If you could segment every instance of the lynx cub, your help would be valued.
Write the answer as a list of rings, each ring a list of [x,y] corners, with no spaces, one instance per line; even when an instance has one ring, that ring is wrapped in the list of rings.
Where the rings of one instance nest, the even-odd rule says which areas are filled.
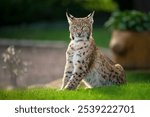
[[[62,89],[67,89],[72,90],[76,89],[78,85],[82,82],[85,83],[86,86],[90,88],[94,87],[109,86],[115,84],[120,84],[125,83],[125,75],[124,70],[121,65],[113,63],[111,60],[101,53],[100,49],[97,48],[95,44],[94,40],[92,36],[93,24],[93,18],[94,12],[83,18],[76,18],[73,16],[67,13],[66,14],[69,24],[70,37],[71,39],[70,43],[66,52],[66,62],[63,79]]]

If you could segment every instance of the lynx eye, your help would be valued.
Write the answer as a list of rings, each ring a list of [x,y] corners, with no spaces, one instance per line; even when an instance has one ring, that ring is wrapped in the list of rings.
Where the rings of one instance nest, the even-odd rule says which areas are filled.
[[[86,25],[84,28],[83,26],[83,31],[89,31],[89,29]]]
[[[76,30],[77,28],[77,27],[73,25],[74,26],[71,26],[72,31],[73,30]]]

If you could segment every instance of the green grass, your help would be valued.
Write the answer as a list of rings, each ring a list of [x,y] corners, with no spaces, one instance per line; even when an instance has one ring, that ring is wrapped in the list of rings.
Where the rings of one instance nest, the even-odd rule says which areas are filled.
[[[47,24],[42,25],[38,24],[36,25],[31,25],[19,26],[15,26],[1,27],[0,30],[0,38],[18,39],[24,39],[41,40],[59,41],[64,41],[68,43],[69,43],[70,39],[69,40],[69,35],[68,26],[52,26],[48,24],[46,25]],[[110,38],[110,33],[104,29],[102,28],[94,28],[93,35],[95,39],[97,45],[104,47],[108,47],[108,45]]]
[[[127,75],[127,84],[126,84],[119,86],[114,86],[97,88],[89,89],[80,89],[73,91],[59,91],[55,89],[45,88],[24,89],[10,90],[0,90],[0,99],[25,99],[50,100],[75,100],[87,100],[91,99],[93,100],[112,99],[114,100],[119,99],[132,99],[137,100],[144,99],[142,100],[150,99],[150,92],[149,94],[150,88],[150,72],[134,72],[128,71],[126,75]]]

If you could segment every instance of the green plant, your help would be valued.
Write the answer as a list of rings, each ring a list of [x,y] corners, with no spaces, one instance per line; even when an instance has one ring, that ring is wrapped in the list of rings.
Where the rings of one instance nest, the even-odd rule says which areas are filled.
[[[145,13],[133,10],[134,11],[126,11],[122,12],[120,11],[114,12],[107,22],[105,23],[105,27],[106,27],[112,30],[114,29],[119,30],[128,30],[140,32],[143,31],[150,31],[150,13],[147,14]]]

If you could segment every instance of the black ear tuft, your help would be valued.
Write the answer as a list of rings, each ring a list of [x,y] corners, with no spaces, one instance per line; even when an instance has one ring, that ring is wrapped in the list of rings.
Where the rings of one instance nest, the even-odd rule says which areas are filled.
[[[66,14],[66,16],[69,23],[73,22],[72,21],[75,17],[70,14],[69,15],[67,11]]]
[[[94,10],[93,12],[88,15],[87,18],[93,17],[95,12]]]
[[[87,16],[87,17],[90,21],[92,24],[94,22],[93,18],[94,14],[95,11],[94,11]]]
[[[67,18],[75,19],[74,18],[74,16],[73,16],[67,12],[66,13]]]

